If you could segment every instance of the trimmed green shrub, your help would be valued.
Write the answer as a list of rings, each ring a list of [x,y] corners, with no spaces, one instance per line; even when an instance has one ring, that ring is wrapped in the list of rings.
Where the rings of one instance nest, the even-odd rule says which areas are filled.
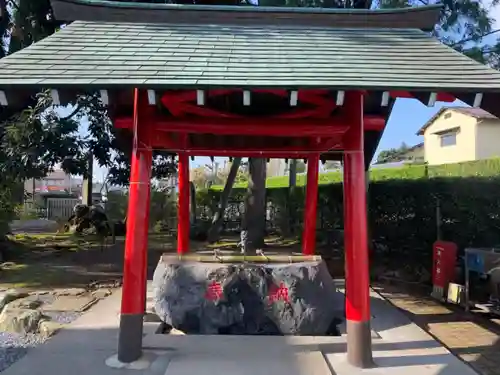
[[[439,202],[442,220],[441,227],[442,239],[456,242],[462,250],[466,247],[494,247],[500,245],[500,177],[444,177],[446,178],[388,179],[371,182],[368,195],[369,223],[374,252],[388,256],[392,254],[413,259],[418,258],[431,262],[432,244],[437,238],[436,208]],[[291,230],[299,236],[302,230],[305,187],[296,187],[290,196],[287,188],[268,189],[267,200],[272,203],[273,213],[269,226],[284,234]],[[318,239],[321,240],[336,235],[332,232],[343,229],[343,192],[341,183],[319,186],[318,209]],[[244,193],[244,189],[236,189],[231,199],[236,200]],[[214,199],[217,199],[217,192],[213,192]]]
[[[369,173],[370,177],[370,181],[382,181],[396,179],[413,179],[443,177],[488,177],[500,175],[500,158],[481,160],[469,162],[432,166],[420,164],[411,164],[395,168],[372,168]],[[339,170],[334,172],[322,173],[319,174],[319,185],[336,183],[342,181],[342,174]],[[267,178],[266,185],[267,188],[280,188],[287,187],[289,182],[288,176],[280,176]],[[297,175],[297,186],[304,186],[306,183],[306,174]],[[213,190],[223,190],[223,185],[215,185],[210,188]],[[235,184],[235,188],[245,188],[247,183]]]

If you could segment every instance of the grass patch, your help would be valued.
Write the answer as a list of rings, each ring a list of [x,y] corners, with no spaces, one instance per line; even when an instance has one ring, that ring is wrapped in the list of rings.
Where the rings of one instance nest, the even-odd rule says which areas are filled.
[[[78,280],[84,277],[78,277],[75,273],[59,267],[42,264],[29,264],[9,262],[3,264],[0,269],[0,286],[3,288],[26,288],[31,289],[43,287],[46,288],[78,284]]]
[[[28,252],[39,252],[55,250],[62,251],[82,251],[97,247],[103,246],[103,238],[96,236],[80,236],[72,234],[62,234],[45,233],[41,234],[21,234],[9,235],[8,238],[15,250],[19,252],[19,255],[24,255]]]

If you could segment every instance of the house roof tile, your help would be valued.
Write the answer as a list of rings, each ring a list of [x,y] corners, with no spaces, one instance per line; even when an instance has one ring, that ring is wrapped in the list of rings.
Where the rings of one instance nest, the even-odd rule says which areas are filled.
[[[426,129],[432,125],[445,111],[450,110],[450,111],[462,113],[462,114],[474,117],[478,119],[497,119],[497,117],[486,111],[480,108],[464,107],[443,107],[422,126],[417,133],[417,135],[423,135]]]

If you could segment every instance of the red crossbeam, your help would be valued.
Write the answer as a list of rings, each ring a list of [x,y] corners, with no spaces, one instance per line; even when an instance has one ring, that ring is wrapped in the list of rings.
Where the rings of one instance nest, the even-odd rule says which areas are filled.
[[[195,156],[218,157],[243,157],[266,158],[276,158],[285,159],[290,158],[305,159],[309,157],[310,155],[318,153],[318,151],[309,151],[305,150],[297,151],[289,151],[288,149],[274,150],[269,149],[259,150],[241,150],[243,149],[235,150],[209,149],[193,148],[186,152],[189,155]],[[324,151],[319,154],[327,153]],[[176,149],[171,151],[176,152]]]
[[[165,131],[177,133],[200,134],[233,135],[244,135],[294,137],[325,137],[345,133],[349,126],[335,118],[327,119],[313,119],[289,120],[238,118],[239,119],[225,118],[195,118],[197,119],[175,118],[168,119],[162,118],[153,119],[149,125],[156,131]],[[364,116],[364,129],[382,131],[385,126],[385,119],[379,116]],[[117,118],[114,122],[116,128],[132,129],[132,118]]]
[[[242,121],[238,120],[234,121],[220,121],[223,119],[206,119],[202,121],[193,123],[187,120],[181,121],[177,120],[174,122],[171,121],[159,122],[155,124],[155,129],[159,131],[164,131],[177,133],[200,134],[231,135],[293,137],[325,137],[340,134],[344,134],[347,130],[349,126],[334,125],[316,126],[307,122],[299,123],[294,123],[283,121],[279,123],[264,123]]]

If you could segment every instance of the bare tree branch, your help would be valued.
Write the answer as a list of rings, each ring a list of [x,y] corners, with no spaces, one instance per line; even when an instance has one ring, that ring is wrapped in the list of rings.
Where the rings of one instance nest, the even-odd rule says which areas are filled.
[[[496,30],[491,31],[482,35],[478,37],[477,36],[464,39],[455,43],[451,44],[450,47],[454,47],[461,44],[471,41],[478,38],[480,39],[493,34],[500,32],[500,29],[496,29]]]
[[[61,120],[66,120],[70,119],[74,116],[81,110],[83,106],[82,104],[78,104],[74,110],[69,115],[65,117],[61,117]]]

